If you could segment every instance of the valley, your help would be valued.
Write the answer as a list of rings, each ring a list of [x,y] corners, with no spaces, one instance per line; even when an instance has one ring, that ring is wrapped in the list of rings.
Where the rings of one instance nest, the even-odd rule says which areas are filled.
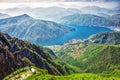
[[[16,39],[17,38],[12,38],[8,35],[3,33],[0,33],[0,40],[1,44],[0,45],[1,50],[0,54],[1,53],[0,57],[2,58],[1,61],[1,66],[0,66],[3,70],[1,70],[1,77],[4,75],[8,75],[6,78],[4,79],[6,80],[10,79],[11,80],[15,78],[17,79],[21,78],[25,79],[26,80],[32,79],[30,80],[38,79],[43,80],[41,79],[46,79],[50,80],[51,79],[55,80],[57,79],[59,80],[64,79],[62,80],[71,79],[71,80],[78,79],[83,79],[88,80],[89,77],[91,77],[90,80],[96,79],[103,80],[105,79],[112,80],[112,79],[119,80],[120,76],[119,72],[120,66],[119,57],[120,59],[120,54],[119,49],[120,51],[120,47],[119,43],[115,44],[111,42],[111,44],[106,42],[107,43],[97,43],[90,39],[94,39],[95,36],[100,37],[98,38],[101,42],[102,39],[105,40],[105,39],[101,38],[100,34],[97,34],[90,37],[89,40],[81,41],[83,40],[70,41],[72,42],[59,46],[49,46],[46,48],[44,48],[34,44],[32,44],[28,42]],[[29,70],[28,68],[26,69],[22,68],[28,66],[26,65],[31,64],[33,66],[37,66],[32,68],[34,68],[38,71],[36,74],[32,74]],[[8,64],[10,65],[7,67],[9,72],[6,73],[4,73],[4,71],[3,67],[4,67],[6,71],[6,64]],[[110,33],[106,33],[107,34],[114,35],[120,34],[119,32],[114,32]],[[22,76],[26,74],[27,75],[28,74],[27,72],[31,73],[26,77],[24,78]],[[44,74],[44,70],[45,68],[47,72],[46,71],[44,75],[42,74],[41,73],[42,70]],[[110,37],[115,39],[117,43],[117,38],[119,37],[115,36],[117,37]],[[9,64],[9,63],[9,61],[12,61],[12,63]],[[15,72],[13,71],[17,69],[18,71]],[[63,76],[58,76],[58,75],[62,75]],[[9,75],[7,74],[9,73],[11,75]],[[11,74],[10,73],[12,72],[14,72]],[[105,33],[103,34],[102,35],[106,34]],[[11,67],[14,66],[14,68]],[[38,69],[41,68],[41,70]],[[20,68],[20,73],[19,71]],[[10,76],[11,78],[8,77]],[[14,43],[15,41],[15,45]]]
[[[119,41],[118,36],[113,36],[119,34],[120,34],[120,33],[115,32],[117,33],[104,33],[91,36],[92,37],[88,39],[90,40],[81,41],[81,40],[72,41],[63,45],[59,46],[60,45],[56,46],[58,45],[52,46],[48,46],[48,48],[52,49],[60,59],[64,60],[65,62],[71,65],[73,65],[79,67],[84,73],[84,71],[87,72],[92,72],[96,71],[95,72],[99,71],[97,72],[105,71],[105,70],[102,70],[103,69],[105,69],[105,65],[106,67],[106,71],[107,69],[109,70],[110,66],[113,68],[114,66],[117,70],[117,68],[118,67],[119,70],[119,64],[120,64],[119,59],[120,55],[119,49],[120,51]],[[107,37],[106,38],[102,38],[101,35],[105,36],[105,34],[110,35],[108,34],[112,35],[112,37],[108,37],[108,38],[112,38],[107,40]],[[118,60],[116,61],[114,61],[119,63],[116,65],[117,67],[115,67],[115,65],[113,60],[115,59],[111,57],[114,57],[113,54],[116,55],[116,60]],[[101,41],[105,43],[101,43],[98,41]],[[106,62],[108,61],[113,61],[111,62]],[[109,68],[107,67],[108,65],[109,63]],[[111,40],[110,43],[108,40]],[[92,40],[95,39],[96,41]],[[101,68],[99,67],[103,68],[102,69],[99,69]],[[97,37],[97,38],[94,37],[98,36]],[[87,69],[88,66],[88,71]],[[118,54],[117,56],[116,54]],[[89,71],[90,69],[91,71]],[[93,62],[94,61],[96,62]],[[102,64],[104,65],[101,65]]]
[[[4,0],[0,2],[0,80],[120,80],[120,5],[119,7],[120,1],[116,0],[59,0],[34,0],[30,1],[26,0],[22,1],[23,0],[14,1],[16,0]]]
[[[30,65],[36,66],[36,67],[44,69],[47,69],[49,74],[60,75],[66,75],[71,73],[78,72],[78,71],[73,68],[73,67],[66,64],[62,61],[61,62],[58,58],[58,61],[57,58],[53,51],[49,50],[51,49],[46,48],[33,44],[30,43],[26,41],[20,40],[19,40],[16,38],[12,38],[8,35],[4,33],[0,33],[0,69],[1,67],[0,72],[0,79],[4,78],[6,76],[17,69]]]

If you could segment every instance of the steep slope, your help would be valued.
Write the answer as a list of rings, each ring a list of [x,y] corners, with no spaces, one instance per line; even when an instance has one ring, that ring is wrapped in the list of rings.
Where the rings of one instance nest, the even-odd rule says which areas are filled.
[[[92,26],[103,27],[108,27],[112,26],[119,27],[120,26],[119,23],[120,20],[119,19],[115,20],[113,20],[111,19],[98,16],[89,14],[75,14],[67,16],[66,16],[62,18],[61,17],[60,23],[69,24],[73,24],[81,26],[90,26],[94,27]]]
[[[48,40],[59,36],[69,32],[72,30],[71,28],[64,26],[60,24],[55,23],[55,22],[40,20],[34,19],[28,15],[27,14],[23,14],[23,15],[18,16],[5,19],[1,19],[0,22],[0,31],[3,32],[8,33],[10,36],[17,37],[17,38],[27,40],[33,42],[38,42]]]
[[[17,69],[28,65],[29,64],[36,66],[40,68],[47,69],[48,71],[48,73],[56,75],[68,74],[70,69],[71,68],[69,68],[62,62],[59,61],[59,63],[55,62],[52,58],[54,57],[54,59],[56,58],[55,54],[49,49],[44,48],[40,46],[38,46],[34,44],[32,44],[26,41],[19,40],[15,38],[11,38],[9,35],[2,33],[0,33],[0,79],[1,79]],[[62,65],[60,64],[62,63]]]
[[[90,37],[89,40],[95,43],[106,44],[120,44],[120,32],[114,32],[112,33],[102,33],[96,34]]]

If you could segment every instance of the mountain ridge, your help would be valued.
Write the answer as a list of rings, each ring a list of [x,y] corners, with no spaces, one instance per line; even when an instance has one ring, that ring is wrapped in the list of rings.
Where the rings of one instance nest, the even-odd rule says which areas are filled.
[[[119,19],[115,20],[114,20],[107,18],[95,15],[89,14],[74,14],[72,15],[66,16],[60,19],[60,23],[67,24],[73,24],[81,26],[86,26],[95,27],[93,26],[98,27],[108,27],[112,26],[119,27],[120,26],[119,23],[120,20]]]
[[[89,37],[89,41],[92,41],[93,43],[104,44],[116,44],[116,45],[120,44],[120,40],[119,35],[120,37],[120,32],[112,32],[110,33],[105,32],[97,34],[96,34]]]
[[[35,19],[26,14],[25,14],[18,16],[9,18],[3,19],[0,20],[0,26],[1,24],[0,30],[1,32],[5,32],[9,34],[11,36],[16,37],[20,39],[28,40],[29,41],[33,42],[37,43],[36,42],[48,40],[59,36],[67,33],[71,31],[72,30],[73,30],[72,28],[68,27],[62,25],[51,21],[47,21],[43,20]]]

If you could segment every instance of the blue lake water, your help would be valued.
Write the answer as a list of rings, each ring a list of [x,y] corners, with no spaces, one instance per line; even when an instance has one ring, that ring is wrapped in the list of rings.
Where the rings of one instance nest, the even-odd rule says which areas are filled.
[[[90,36],[97,33],[104,32],[115,32],[112,30],[107,28],[101,27],[88,27],[82,26],[70,25],[66,25],[75,29],[75,31],[72,31],[66,34],[53,39],[47,41],[36,43],[44,46],[49,45],[60,45],[65,44],[63,43],[70,41],[68,40],[77,39],[86,39]]]

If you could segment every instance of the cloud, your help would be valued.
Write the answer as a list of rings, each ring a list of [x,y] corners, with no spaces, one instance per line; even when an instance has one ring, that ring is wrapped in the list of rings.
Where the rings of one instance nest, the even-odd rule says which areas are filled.
[[[83,1],[101,1],[99,2],[104,1],[120,1],[118,0],[0,0],[0,2],[70,2]]]

